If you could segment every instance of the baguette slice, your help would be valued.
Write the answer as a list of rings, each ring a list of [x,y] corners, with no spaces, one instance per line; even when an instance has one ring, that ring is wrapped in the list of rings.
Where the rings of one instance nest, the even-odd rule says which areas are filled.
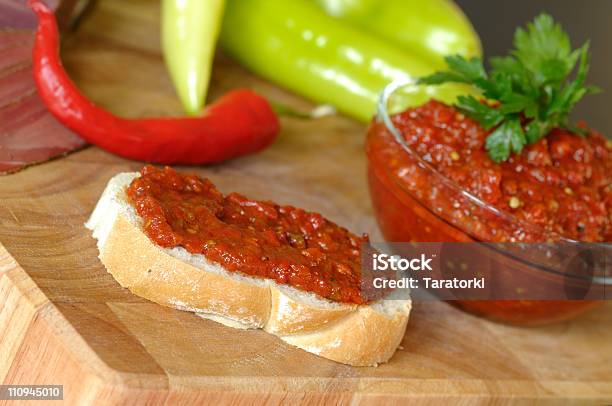
[[[142,220],[126,199],[125,189],[139,173],[121,173],[111,179],[86,225],[92,231],[99,250],[99,257],[108,271],[121,285],[137,295],[162,305],[190,312],[234,328],[261,329],[277,336],[283,341],[312,353],[342,363],[357,366],[370,366],[385,362],[392,356],[403,337],[411,308],[411,300],[383,300],[367,305],[358,305],[334,302],[311,293],[276,283],[272,280],[252,277],[234,272],[229,272],[219,265],[209,261],[202,255],[191,254],[181,247],[163,248],[152,242],[141,229]]]

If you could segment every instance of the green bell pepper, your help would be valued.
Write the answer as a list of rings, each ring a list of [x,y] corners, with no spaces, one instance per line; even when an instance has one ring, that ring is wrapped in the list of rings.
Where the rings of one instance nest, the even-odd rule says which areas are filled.
[[[341,20],[328,15],[312,0],[229,0],[226,6],[219,42],[229,54],[255,72],[317,102],[332,104],[344,113],[365,122],[370,120],[374,112],[379,93],[390,81],[413,79],[429,74],[437,69],[437,65],[414,52],[408,52],[404,49]],[[434,87],[416,86],[406,96],[404,105],[417,105],[433,97],[451,104],[458,95],[469,93],[471,89],[457,83]]]
[[[173,83],[179,97],[187,113],[194,115],[202,111],[208,88],[215,48],[224,7],[225,0],[162,0],[162,48],[165,60]]]
[[[458,6],[453,1],[445,0],[314,0],[328,14],[386,40],[391,42],[408,52],[413,52],[427,59],[441,69],[446,68],[444,57],[453,54],[460,54],[467,57],[481,56],[481,45],[478,37],[469,21]]]

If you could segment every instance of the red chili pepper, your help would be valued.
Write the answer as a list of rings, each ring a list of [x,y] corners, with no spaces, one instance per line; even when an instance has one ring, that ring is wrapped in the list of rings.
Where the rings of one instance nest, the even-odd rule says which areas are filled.
[[[38,16],[38,25],[33,51],[33,71],[38,92],[49,110],[61,122],[89,142],[118,155],[137,160],[166,164],[201,164],[217,162],[258,151],[269,145],[280,131],[278,119],[267,101],[253,92],[243,89],[230,92],[205,109],[202,117],[188,118],[161,118],[127,119],[118,117],[97,106],[80,93],[63,68],[59,54],[59,33],[53,12],[40,0],[29,0],[29,5]]]

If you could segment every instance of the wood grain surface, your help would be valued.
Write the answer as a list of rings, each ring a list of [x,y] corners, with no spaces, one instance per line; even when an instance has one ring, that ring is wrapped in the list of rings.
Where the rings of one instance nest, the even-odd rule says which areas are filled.
[[[559,401],[612,403],[612,308],[609,304],[570,322],[547,327],[526,329],[498,325],[463,313],[443,303],[416,303],[404,340],[390,363],[374,368],[357,368],[340,365],[294,348],[261,331],[237,331],[187,313],[165,308],[140,298],[121,288],[98,262],[96,245],[83,225],[109,178],[117,172],[138,170],[142,164],[125,160],[91,147],[71,155],[0,179],[0,278],[0,383],[64,384],[65,399],[69,404],[228,402],[243,404],[265,401],[273,405],[282,401],[379,403],[402,403],[407,399],[427,403],[457,399],[466,403],[527,401],[555,403]],[[365,126],[340,116],[311,121],[284,118],[282,134],[272,147],[257,155],[214,166],[187,168],[213,180],[223,192],[238,191],[252,197],[271,199],[317,211],[358,233],[367,232],[379,238],[366,187],[363,145]],[[180,108],[165,71],[159,50],[157,1],[102,0],[76,33],[65,42],[64,60],[73,78],[89,97],[116,113],[127,116],[180,114]],[[213,98],[234,87],[247,86],[295,108],[311,108],[311,104],[257,78],[219,54],[215,64],[212,91]]]

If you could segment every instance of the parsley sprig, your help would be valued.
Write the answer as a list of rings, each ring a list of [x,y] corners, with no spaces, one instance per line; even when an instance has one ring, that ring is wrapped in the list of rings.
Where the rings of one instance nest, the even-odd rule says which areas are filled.
[[[514,47],[509,56],[489,58],[490,69],[488,74],[481,58],[467,59],[459,55],[445,57],[449,70],[441,71],[420,79],[418,83],[434,85],[450,82],[470,84],[480,89],[484,97],[493,103],[485,103],[470,95],[458,96],[456,106],[487,129],[495,128],[486,139],[486,150],[495,162],[506,161],[512,152],[519,153],[525,145],[533,143],[547,135],[553,128],[560,127],[582,135],[584,131],[570,123],[569,114],[574,105],[586,94],[599,92],[598,88],[585,84],[590,58],[588,41],[579,48],[572,51],[569,36],[550,15],[542,13],[524,28],[517,28],[514,37]],[[578,64],[574,79],[568,78]]]

